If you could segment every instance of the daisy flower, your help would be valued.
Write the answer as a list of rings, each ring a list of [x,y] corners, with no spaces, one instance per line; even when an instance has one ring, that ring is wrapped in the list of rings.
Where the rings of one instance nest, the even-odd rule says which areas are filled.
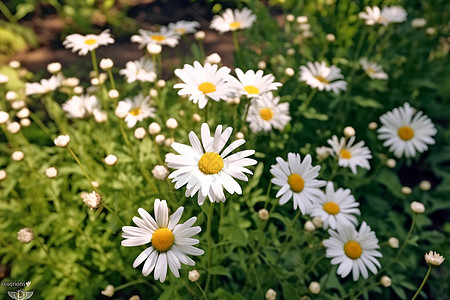
[[[129,111],[125,117],[125,121],[127,124],[127,128],[131,128],[135,126],[137,122],[149,117],[154,117],[155,108],[150,107],[149,103],[150,97],[142,95],[143,94],[139,94],[132,99],[128,98],[124,99],[123,101],[119,101],[118,106],[120,111]]]
[[[388,79],[388,75],[383,70],[381,66],[373,62],[369,62],[366,58],[360,58],[360,63],[363,69],[368,76],[373,79],[377,79],[384,80]]]
[[[237,9],[231,10],[233,9],[227,8],[221,16],[217,15],[213,17],[210,26],[211,29],[214,29],[222,33],[230,31],[234,31],[242,29],[250,28],[256,20],[256,17],[249,8],[244,8],[240,11]]]
[[[257,99],[253,99],[251,103],[246,121],[250,123],[250,129],[256,133],[262,131],[268,132],[275,128],[279,130],[283,130],[287,123],[292,119],[289,115],[289,103],[279,103],[280,97],[274,97],[272,93],[264,93],[261,97]]]
[[[359,18],[364,19],[366,25],[382,24],[386,26],[391,23],[401,23],[405,21],[407,17],[407,13],[403,8],[399,6],[385,7],[381,10],[378,6],[371,7],[367,6],[365,12],[361,12],[358,14]]]
[[[145,82],[154,82],[157,76],[155,70],[153,62],[149,59],[143,57],[139,60],[127,62],[125,68],[120,70],[119,74],[123,75],[126,77],[128,84],[136,81]]]
[[[360,215],[360,211],[358,208],[359,204],[351,193],[350,189],[345,189],[340,188],[335,191],[333,182],[328,182],[326,186],[326,191],[324,195],[312,209],[310,215],[313,217],[320,217],[322,220],[324,229],[330,228],[335,229],[341,225],[357,225],[358,221],[354,215]]]
[[[436,143],[432,137],[438,132],[429,118],[420,111],[415,114],[415,109],[411,107],[409,103],[405,103],[402,107],[395,108],[393,111],[386,113],[380,117],[380,120],[383,125],[378,129],[379,139],[386,140],[383,144],[383,146],[388,147],[390,151],[394,152],[394,155],[399,158],[404,155],[407,157],[412,157],[416,156],[416,152],[421,153],[428,149],[428,145]]]
[[[202,231],[199,226],[192,227],[198,218],[193,217],[182,224],[178,224],[184,209],[183,207],[178,208],[170,217],[166,201],[155,198],[154,207],[155,220],[144,208],[137,209],[141,217],[133,217],[133,222],[139,227],[129,226],[122,226],[122,236],[124,239],[121,243],[122,246],[130,247],[143,245],[151,243],[151,246],[144,250],[134,261],[133,266],[135,269],[145,261],[142,271],[143,276],[147,276],[154,270],[154,279],[163,282],[166,278],[168,266],[175,277],[180,278],[179,269],[181,269],[181,263],[190,266],[194,266],[195,262],[186,255],[203,255],[204,251],[193,246],[198,244],[199,240],[191,237]]]
[[[100,111],[100,104],[99,100],[96,96],[92,95],[82,95],[78,96],[74,96],[64,103],[62,104],[62,108],[67,114],[67,118],[84,118],[90,115],[94,114],[94,111]]]
[[[173,48],[178,44],[180,36],[175,32],[171,30],[166,26],[162,26],[158,32],[154,32],[146,30],[140,29],[139,31],[139,35],[133,35],[130,41],[135,42],[140,44],[139,48],[145,48],[148,44],[152,44],[167,45]]]
[[[57,74],[59,75],[54,75],[52,76],[48,79],[41,79],[39,83],[36,82],[32,83],[25,83],[25,94],[28,95],[40,95],[48,93],[53,91],[60,87],[62,83],[63,77],[61,74]]]
[[[337,157],[339,166],[344,167],[350,168],[353,174],[357,174],[357,165],[370,171],[370,165],[368,160],[372,158],[370,150],[365,146],[363,140],[353,146],[355,140],[354,136],[350,137],[347,142],[346,137],[341,137],[339,141],[335,134],[332,138],[327,140],[328,144],[331,146],[330,153],[333,157]]]
[[[336,231],[329,229],[330,238],[324,241],[323,244],[326,248],[326,257],[332,258],[331,263],[333,265],[340,264],[337,270],[337,274],[344,278],[352,271],[354,281],[358,280],[360,273],[366,280],[368,277],[368,268],[373,274],[377,274],[377,267],[380,268],[381,266],[376,257],[382,257],[382,254],[378,251],[374,249],[379,249],[378,240],[375,234],[367,224],[363,222],[358,233],[353,225],[346,225],[338,226]]]
[[[281,187],[281,188],[276,195],[277,198],[281,196],[279,203],[282,205],[286,203],[293,197],[293,205],[294,209],[299,208],[302,214],[307,214],[310,210],[315,202],[317,202],[323,197],[323,193],[319,188],[324,186],[327,182],[315,179],[319,174],[320,166],[311,166],[311,157],[308,153],[304,158],[302,163],[300,154],[288,153],[288,162],[279,157],[275,158],[278,164],[271,166],[270,172],[274,177],[271,181],[272,183]]]
[[[171,173],[168,178],[175,182],[176,189],[186,185],[186,197],[193,197],[198,191],[198,204],[202,205],[207,197],[213,202],[225,201],[224,187],[229,194],[241,194],[242,190],[239,184],[234,178],[239,179],[244,181],[248,181],[247,176],[243,173],[254,174],[245,167],[255,165],[257,161],[248,157],[254,154],[255,150],[245,150],[228,155],[234,150],[245,143],[245,139],[239,139],[233,142],[222,151],[232,132],[232,128],[229,127],[222,131],[222,125],[217,126],[214,136],[211,136],[209,127],[207,123],[203,123],[201,127],[201,142],[192,130],[189,134],[190,146],[175,142],[170,146],[181,155],[171,155],[166,157],[167,166],[178,170]]]
[[[168,25],[168,29],[174,32],[179,35],[183,35],[191,33],[195,33],[197,29],[201,25],[196,21],[187,21],[181,20],[174,23],[169,23]]]
[[[72,48],[72,52],[77,52],[78,50],[78,55],[86,55],[87,53],[96,49],[102,45],[114,44],[114,40],[111,36],[108,29],[103,31],[100,35],[89,34],[85,36],[78,34],[72,34],[66,37],[64,41],[63,40],[63,45],[68,49]]]
[[[245,74],[241,69],[237,68],[236,67],[235,72],[238,78],[238,79],[232,77],[232,81],[231,83],[236,90],[236,92],[240,94],[245,95],[249,98],[257,97],[269,91],[276,90],[283,85],[278,82],[274,82],[275,78],[272,74],[270,74],[263,76],[263,71],[259,69],[256,73],[252,70],[248,70]]]
[[[224,67],[219,68],[218,65],[207,63],[203,66],[196,60],[192,66],[187,64],[184,65],[183,69],[177,69],[173,72],[184,82],[175,84],[173,88],[182,88],[178,91],[178,95],[190,95],[189,99],[198,104],[200,109],[204,108],[208,101],[208,97],[216,101],[226,100],[230,91],[230,81],[232,77],[230,74],[230,68]]]
[[[339,80],[344,78],[339,68],[335,66],[327,67],[325,62],[313,62],[315,63],[308,62],[306,66],[301,66],[300,69],[301,74],[300,76],[300,80],[305,82],[312,88],[316,88],[320,91],[324,90],[328,91],[332,91],[336,94],[338,94],[340,90],[344,91],[347,87],[347,83],[343,80]]]

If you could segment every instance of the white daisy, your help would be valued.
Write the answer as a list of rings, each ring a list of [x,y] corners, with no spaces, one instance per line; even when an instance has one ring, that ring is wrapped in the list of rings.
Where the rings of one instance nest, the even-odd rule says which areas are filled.
[[[168,25],[168,29],[174,32],[179,35],[183,35],[193,33],[195,33],[197,29],[201,25],[196,21],[187,21],[181,20],[174,23],[169,23]]]
[[[418,111],[414,116],[415,109],[411,108],[409,103],[406,103],[401,107],[396,108],[392,111],[386,113],[380,117],[380,120],[383,125],[378,129],[379,139],[386,140],[383,144],[383,146],[388,146],[390,151],[394,152],[394,155],[400,158],[404,155],[407,157],[412,157],[416,156],[416,152],[421,153],[428,149],[428,145],[436,143],[432,137],[438,132],[429,118],[420,111]]]
[[[111,36],[108,29],[103,31],[100,35],[89,34],[85,36],[78,34],[72,34],[66,37],[64,41],[63,40],[63,45],[68,49],[72,48],[72,52],[78,52],[79,55],[85,55],[89,52],[98,48],[99,46],[104,45],[113,44],[114,40]]]
[[[120,111],[129,111],[125,117],[125,121],[130,129],[135,126],[137,122],[149,117],[154,117],[155,108],[150,107],[149,103],[150,97],[142,95],[143,94],[139,94],[132,99],[128,98],[124,99],[123,101],[119,101],[118,106]]]
[[[247,157],[254,154],[255,150],[246,150],[238,152],[228,156],[232,151],[245,143],[245,139],[239,139],[233,142],[222,151],[232,132],[232,128],[229,127],[222,131],[222,125],[217,126],[214,136],[212,138],[208,124],[203,123],[201,127],[201,142],[192,130],[189,134],[190,146],[174,142],[171,147],[181,155],[171,155],[166,157],[167,166],[178,170],[171,173],[168,178],[175,182],[176,189],[186,185],[186,197],[193,197],[198,191],[198,204],[202,205],[207,197],[213,202],[225,201],[224,187],[229,194],[241,194],[242,190],[235,178],[245,181],[249,181],[244,173],[254,174],[245,167],[255,165],[257,161]]]
[[[60,87],[62,83],[63,77],[61,74],[57,74],[59,75],[54,75],[52,76],[48,79],[41,79],[39,83],[36,82],[32,83],[25,83],[25,94],[28,95],[40,95],[48,93],[55,90]]]
[[[346,225],[338,226],[336,231],[329,229],[328,231],[331,237],[323,242],[323,244],[326,248],[326,257],[332,258],[331,263],[333,265],[340,264],[337,270],[337,274],[344,278],[352,271],[354,281],[358,280],[360,274],[366,279],[368,276],[368,268],[373,274],[377,274],[377,267],[380,268],[381,266],[376,257],[382,257],[382,254],[378,251],[374,249],[379,249],[378,240],[375,234],[365,222],[362,222],[359,232],[358,232],[353,225]]]
[[[251,130],[256,133],[262,131],[268,132],[275,128],[279,130],[283,130],[287,123],[292,119],[289,115],[289,103],[279,103],[281,97],[273,97],[273,94],[269,92],[262,95],[260,98],[251,100],[251,104],[246,121],[250,123],[249,125]]]
[[[229,31],[234,31],[242,29],[250,28],[256,20],[256,17],[249,8],[244,8],[240,11],[237,9],[231,10],[233,9],[227,8],[221,16],[218,15],[214,16],[210,24],[210,28],[218,31],[222,33]]]
[[[272,183],[281,187],[281,189],[277,192],[276,197],[281,197],[279,202],[281,206],[286,203],[293,197],[293,205],[294,209],[299,208],[302,214],[307,214],[310,210],[315,202],[317,202],[323,197],[323,193],[319,188],[324,186],[327,182],[315,179],[319,174],[320,166],[311,166],[311,157],[308,153],[304,158],[302,163],[300,154],[288,153],[288,162],[279,157],[275,158],[278,164],[272,165],[270,171],[273,176]]]
[[[95,111],[101,111],[100,105],[100,101],[96,96],[92,95],[81,95],[79,96],[74,96],[64,103],[62,104],[62,108],[67,114],[67,118],[84,118],[88,116],[93,115]]]
[[[305,82],[312,88],[316,88],[320,91],[324,90],[328,91],[332,91],[336,94],[347,89],[347,83],[343,80],[339,80],[344,78],[339,68],[333,65],[331,67],[327,67],[325,62],[313,62],[315,63],[308,62],[306,66],[301,66],[300,69],[301,75],[299,80]]]
[[[232,77],[230,74],[230,68],[224,67],[219,68],[218,65],[207,63],[203,66],[196,60],[192,66],[187,64],[184,65],[183,69],[177,69],[173,72],[185,83],[178,83],[174,85],[174,88],[182,88],[178,92],[179,95],[190,95],[189,99],[198,104],[200,109],[204,108],[210,98],[216,101],[226,100],[230,91],[230,81]]]
[[[171,30],[165,26],[162,26],[158,32],[154,32],[142,29],[139,30],[139,35],[133,35],[130,41],[135,42],[140,44],[139,48],[143,48],[150,44],[168,45],[173,48],[179,43],[180,35],[175,32]]]
[[[383,71],[382,66],[379,65],[373,62],[369,62],[366,58],[360,58],[360,63],[363,69],[370,78],[374,79],[387,80],[388,78],[388,74]]]
[[[118,74],[124,75],[127,79],[127,83],[131,83],[135,81],[146,82],[154,82],[157,76],[155,70],[153,62],[149,59],[142,57],[141,59],[134,61],[130,61],[126,63],[125,69],[121,69]]]
[[[179,269],[181,269],[181,263],[190,266],[194,266],[195,262],[186,255],[203,255],[204,251],[193,246],[198,244],[199,240],[191,237],[202,231],[199,226],[192,227],[198,218],[193,217],[182,224],[178,224],[184,208],[180,207],[169,218],[169,211],[165,200],[155,199],[154,206],[154,211],[155,219],[143,208],[137,209],[141,217],[133,217],[133,222],[139,227],[129,226],[122,226],[122,236],[124,239],[120,245],[128,247],[139,246],[151,243],[151,246],[144,250],[134,261],[133,265],[134,269],[145,261],[142,271],[143,276],[147,276],[154,270],[154,279],[162,282],[166,279],[167,271],[167,265],[175,277],[179,278]]]
[[[357,165],[370,171],[370,165],[368,160],[372,158],[371,152],[368,148],[364,146],[364,141],[360,141],[360,142],[354,145],[353,144],[355,140],[354,136],[350,137],[347,142],[346,137],[341,137],[339,141],[335,134],[332,138],[327,140],[328,144],[331,146],[330,153],[333,157],[337,157],[339,166],[346,167],[350,168],[353,174],[357,174]]]
[[[326,186],[326,191],[324,195],[312,209],[310,215],[313,217],[320,217],[322,220],[324,229],[330,228],[335,230],[337,226],[344,225],[351,225],[356,226],[358,223],[357,218],[353,215],[360,215],[360,211],[358,208],[359,204],[351,193],[350,189],[345,189],[339,188],[335,191],[333,182],[328,182]]]
[[[242,95],[246,95],[248,98],[252,98],[273,90],[276,90],[283,85],[278,82],[274,82],[275,78],[272,74],[262,75],[264,74],[262,70],[258,70],[256,73],[252,70],[248,70],[245,74],[241,69],[237,68],[236,67],[235,72],[238,78],[238,79],[232,77],[232,81],[231,83],[236,90],[236,92]]]
[[[382,24],[386,26],[391,23],[401,23],[406,21],[407,15],[406,10],[399,6],[385,7],[381,10],[378,6],[371,7],[367,6],[365,12],[361,12],[358,14],[359,18],[364,19],[366,25]]]

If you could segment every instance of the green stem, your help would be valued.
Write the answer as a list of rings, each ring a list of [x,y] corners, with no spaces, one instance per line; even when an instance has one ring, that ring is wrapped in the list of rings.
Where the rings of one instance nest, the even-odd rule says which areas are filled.
[[[198,282],[195,282],[196,285],[202,294],[203,298],[206,300],[208,299],[204,291],[201,287]]]
[[[427,281],[432,269],[432,268],[433,267],[429,266],[428,270],[419,288],[411,300],[415,300],[416,298],[419,294],[426,282]]]
[[[208,102],[207,102],[204,108],[204,123],[207,123],[208,119]]]
[[[31,118],[45,134],[50,137],[51,135],[51,133],[47,126],[32,112],[30,112],[30,116]]]
[[[239,42],[238,38],[237,33],[236,31],[233,31],[232,34],[234,45],[235,46],[236,58],[237,61],[235,65],[239,67],[241,67],[241,54],[240,49]]]
[[[92,182],[93,181],[88,174],[88,173],[81,162],[78,158],[76,154],[73,152],[69,146],[66,146],[67,151],[72,155],[76,162],[80,167],[84,175],[89,182],[90,186]]]
[[[115,293],[116,292],[120,290],[124,289],[130,286],[132,286],[138,283],[142,283],[146,280],[142,279],[136,279],[138,280],[131,281],[124,284],[118,286],[114,288]]]
[[[212,262],[212,244],[213,242],[211,232],[212,219],[214,208],[214,202],[210,202],[210,210],[207,219],[207,228],[208,248],[208,274],[205,286],[205,291],[208,292],[208,289],[211,277],[211,271],[210,273]]]
[[[289,226],[286,231],[286,236],[285,240],[284,240],[277,258],[276,261],[277,264],[281,258],[282,254],[285,250],[288,244],[288,239],[289,241],[291,231],[295,224],[301,214],[301,211],[300,208]]]
[[[0,1],[0,10],[5,16],[7,18],[9,22],[14,23],[18,23],[17,19],[15,18],[7,7],[3,2],[4,1]]]
[[[245,109],[245,113],[243,118],[241,122],[240,132],[242,132],[245,125],[251,103],[251,99],[249,98],[247,98],[248,102],[246,107]]]
[[[95,49],[91,51],[90,50],[91,56],[91,57],[93,68],[97,79],[98,78],[99,80],[99,73],[97,61]]]
[[[107,71],[109,79],[111,83],[111,87],[114,91],[116,88],[114,77],[111,69],[108,69]]]
[[[312,89],[308,97],[302,105],[301,108],[303,113],[304,112],[305,112],[309,106],[313,98],[317,92],[317,89]]]
[[[355,296],[351,298],[353,300],[354,299],[356,300],[360,296],[369,290],[381,284],[381,282],[377,281],[379,282],[376,282],[370,285],[365,288],[360,290]]]

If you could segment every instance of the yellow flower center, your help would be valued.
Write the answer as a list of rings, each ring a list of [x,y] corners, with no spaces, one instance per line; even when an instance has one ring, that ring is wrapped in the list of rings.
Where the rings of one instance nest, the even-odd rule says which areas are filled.
[[[268,108],[261,108],[259,112],[262,119],[265,119],[263,120],[268,121],[272,119],[274,114],[272,110]]]
[[[374,75],[372,74],[376,73],[374,69],[370,68],[369,69],[368,67],[367,72],[369,75]]]
[[[157,250],[161,252],[164,252],[168,250],[173,246],[174,240],[174,235],[170,229],[166,228],[159,228],[153,233],[151,241],[153,247]]]
[[[340,154],[341,158],[348,159],[350,159],[352,156],[350,151],[346,149],[342,149],[340,152]]]
[[[254,86],[248,85],[249,86],[245,86],[244,89],[244,90],[250,94],[259,94],[260,92],[258,88]]]
[[[87,39],[83,42],[88,45],[93,45],[97,43],[97,40],[95,39]]]
[[[323,206],[323,208],[328,214],[335,215],[339,213],[340,212],[340,208],[339,205],[333,202],[326,202]]]
[[[229,25],[231,29],[239,29],[241,26],[241,22],[236,21],[229,24]]]
[[[297,193],[301,192],[304,188],[304,181],[302,177],[300,175],[296,174],[291,174],[288,178],[288,183],[292,191],[296,192]]]
[[[413,138],[414,136],[414,131],[411,127],[407,126],[403,126],[398,129],[398,134],[401,139],[405,141],[407,141]]]
[[[181,34],[183,34],[187,31],[183,28],[178,28],[174,30],[176,31],[174,32]]]
[[[166,37],[161,35],[155,35],[151,36],[151,39],[158,42],[161,42],[166,39]]]
[[[202,82],[198,87],[199,90],[205,94],[213,92],[217,91],[216,90],[216,88],[214,84],[210,82]]]
[[[129,113],[130,114],[134,116],[140,115],[141,113],[141,109],[139,108],[134,108],[130,110]]]
[[[347,256],[352,259],[356,259],[360,257],[362,254],[362,249],[359,243],[355,241],[348,241],[344,246],[344,251]]]
[[[222,158],[218,153],[212,152],[207,152],[202,155],[198,163],[199,170],[203,173],[207,175],[211,175],[219,173],[222,169],[224,165],[223,159]]]
[[[329,84],[329,81],[325,78],[319,75],[317,75],[313,77],[315,78],[319,81],[326,84]]]

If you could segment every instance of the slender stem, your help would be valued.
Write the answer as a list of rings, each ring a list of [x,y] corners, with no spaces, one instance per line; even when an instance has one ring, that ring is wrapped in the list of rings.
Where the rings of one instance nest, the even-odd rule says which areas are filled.
[[[360,296],[369,290],[376,286],[381,284],[381,282],[379,281],[377,282],[376,282],[370,285],[365,288],[360,290],[355,296],[351,298],[353,300],[354,299],[356,300]]]
[[[199,51],[200,49],[200,54],[201,56],[200,61],[203,61],[205,58],[205,52],[203,42],[203,40],[196,40],[198,41]]]
[[[81,162],[78,158],[76,154],[73,152],[69,146],[66,146],[67,151],[72,155],[76,162],[80,167],[84,175],[89,182],[91,184],[93,180],[92,180],[88,174],[88,173]]]
[[[322,255],[312,263],[309,269],[304,273],[305,275],[310,273],[314,268],[321,260],[325,258],[325,254]]]
[[[241,124],[240,132],[242,132],[243,128],[244,128],[245,124],[249,111],[249,110],[251,103],[251,99],[249,98],[247,98],[248,102],[247,105],[245,109],[245,113],[243,118]]]
[[[268,205],[268,204],[270,201],[270,193],[272,185],[272,183],[270,180],[269,183],[267,190],[266,195],[267,200],[265,201],[264,208],[266,209]]]
[[[310,104],[310,103],[317,92],[317,89],[312,89],[308,97],[302,105],[303,112],[304,111],[306,111]]]
[[[118,286],[114,288],[115,293],[116,292],[120,290],[124,289],[130,286],[132,286],[138,283],[142,283],[146,280],[142,279],[136,279],[138,280],[131,281],[124,284]]]
[[[235,48],[237,62],[238,63],[234,64],[240,67],[241,65],[241,54],[240,49],[239,42],[238,38],[237,33],[236,31],[232,31],[232,35]]]
[[[301,214],[301,211],[300,208],[289,226],[286,231],[286,237],[282,245],[276,261],[278,263],[281,258],[282,254],[287,246],[288,245],[288,241],[290,237],[290,233],[291,233],[293,226],[294,228],[295,223],[298,219]]]
[[[7,18],[9,22],[14,23],[18,23],[17,19],[15,18],[7,7],[3,2],[4,1],[0,1],[0,10],[5,16]]]
[[[113,214],[117,219],[121,225],[122,226],[124,226],[125,225],[123,221],[120,218],[116,212],[111,208],[103,203],[101,205],[109,212]]]
[[[109,78],[109,79],[111,83],[111,87],[114,91],[116,88],[114,77],[111,69],[108,69],[107,71]]]
[[[202,294],[203,298],[206,300],[208,299],[204,291],[201,287],[198,282],[195,282],[196,285]]]
[[[208,248],[208,274],[205,286],[205,291],[208,292],[208,289],[211,277],[211,273],[210,271],[212,263],[212,244],[213,242],[211,232],[212,217],[214,209],[214,202],[210,202],[210,210],[207,219],[207,228]]]
[[[31,118],[46,135],[50,137],[51,135],[51,133],[47,126],[32,112],[30,112],[30,116]]]
[[[415,300],[416,298],[419,294],[426,282],[431,272],[432,268],[433,267],[429,266],[428,270],[419,288],[411,300]]]
[[[208,101],[205,106],[204,109],[204,123],[207,123],[208,119],[208,102],[210,101]]]
[[[91,56],[91,57],[93,68],[97,79],[98,78],[99,80],[99,73],[97,61],[95,50],[95,49],[91,51],[90,50]]]

